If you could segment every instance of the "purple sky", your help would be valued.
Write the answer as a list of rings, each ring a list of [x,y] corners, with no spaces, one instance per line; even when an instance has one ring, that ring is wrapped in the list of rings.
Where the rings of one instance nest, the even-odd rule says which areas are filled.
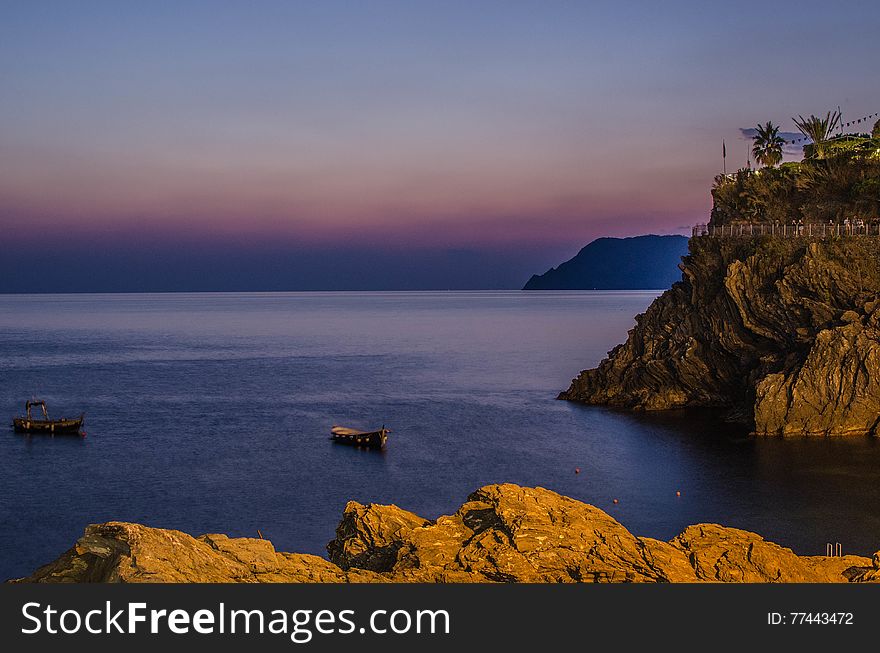
[[[721,166],[721,139],[727,142],[729,170],[744,164],[748,144],[739,130],[770,119],[792,132],[791,116],[841,107],[851,117],[880,111],[878,3],[744,2],[446,2],[37,2],[4,4],[0,29],[0,234],[7,250],[66,244],[98,266],[87,274],[71,261],[53,272],[19,268],[25,257],[0,264],[0,271],[21,280],[0,290],[54,288],[52,279],[81,275],[91,283],[74,287],[102,288],[99,260],[118,258],[110,267],[137,288],[175,289],[174,274],[159,285],[144,283],[150,267],[128,269],[124,261],[178,253],[180,289],[188,289],[186,251],[216,262],[233,250],[242,261],[241,274],[253,274],[266,247],[325,267],[326,287],[345,285],[327,262],[370,247],[418,277],[430,262],[430,286],[460,285],[462,251],[476,260],[474,287],[520,285],[531,275],[559,262],[597,236],[679,232],[708,215],[710,182]],[[303,271],[290,262],[284,283],[294,289]],[[376,286],[394,286],[385,277],[375,276]]]

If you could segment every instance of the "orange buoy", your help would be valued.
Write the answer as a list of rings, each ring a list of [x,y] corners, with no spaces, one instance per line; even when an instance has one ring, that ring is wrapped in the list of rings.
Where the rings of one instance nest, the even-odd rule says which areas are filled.
[[[615,498],[614,500],[613,498],[613,502],[614,504],[618,504],[619,502],[619,500]]]
[[[575,468],[575,473],[578,474],[580,473],[580,468],[578,467]]]
[[[681,496],[681,492],[680,491],[676,491],[676,496],[679,497]]]

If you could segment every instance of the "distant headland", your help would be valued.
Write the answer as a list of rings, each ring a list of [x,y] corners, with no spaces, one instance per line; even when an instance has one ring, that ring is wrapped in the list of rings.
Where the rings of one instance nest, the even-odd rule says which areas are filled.
[[[522,290],[580,290],[599,289],[612,290],[635,289],[666,289],[680,277],[678,266],[682,257],[687,253],[687,238],[679,235],[646,235],[628,238],[598,238],[584,247],[572,258],[540,275],[532,275]]]

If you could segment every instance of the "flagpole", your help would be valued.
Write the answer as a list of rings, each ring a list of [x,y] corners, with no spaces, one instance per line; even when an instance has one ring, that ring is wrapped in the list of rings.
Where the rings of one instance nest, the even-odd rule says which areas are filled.
[[[722,140],[723,160],[723,173],[726,178],[726,145],[724,139]]]

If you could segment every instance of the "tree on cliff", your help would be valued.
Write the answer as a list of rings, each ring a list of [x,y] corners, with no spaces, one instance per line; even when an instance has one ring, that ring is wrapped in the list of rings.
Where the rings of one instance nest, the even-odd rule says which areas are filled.
[[[782,149],[785,144],[785,140],[779,136],[779,127],[769,121],[764,125],[758,124],[756,128],[756,133],[753,139],[754,144],[752,149],[752,153],[757,162],[765,166],[772,167],[778,164],[782,158]]]
[[[813,140],[812,153],[815,158],[823,158],[825,154],[825,143],[830,139],[831,135],[840,125],[840,121],[841,115],[839,111],[826,112],[826,117],[822,118],[812,115],[807,119],[800,115],[792,119],[799,130],[805,137]],[[805,154],[808,152],[805,148]]]

